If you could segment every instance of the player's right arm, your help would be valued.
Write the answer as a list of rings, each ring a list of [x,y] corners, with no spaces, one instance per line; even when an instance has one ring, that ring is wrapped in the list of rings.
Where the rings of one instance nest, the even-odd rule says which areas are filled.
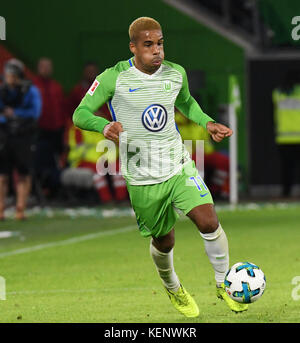
[[[117,122],[111,122],[101,117],[94,115],[94,112],[98,110],[102,106],[112,98],[115,90],[115,85],[118,74],[111,68],[106,70],[96,78],[92,85],[73,114],[73,124],[83,130],[93,131],[103,133],[106,138],[117,141],[119,133],[122,129],[122,125]]]

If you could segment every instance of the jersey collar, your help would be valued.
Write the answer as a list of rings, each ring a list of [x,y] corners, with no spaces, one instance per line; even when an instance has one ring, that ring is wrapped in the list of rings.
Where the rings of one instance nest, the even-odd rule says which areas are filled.
[[[134,62],[134,58],[132,58],[128,61],[132,62],[129,64],[131,65],[133,69],[136,74],[142,76],[144,78],[150,79],[154,78],[161,73],[163,64],[161,64],[158,70],[152,74],[148,74],[141,71],[135,67]]]

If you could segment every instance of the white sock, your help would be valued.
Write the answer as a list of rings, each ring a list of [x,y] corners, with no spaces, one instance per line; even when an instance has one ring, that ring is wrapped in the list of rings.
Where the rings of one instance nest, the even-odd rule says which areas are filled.
[[[229,258],[228,243],[226,235],[222,228],[220,224],[215,232],[211,233],[204,234],[200,232],[200,234],[204,240],[204,244],[206,253],[212,265],[215,272],[215,279],[218,287],[224,282],[225,275],[229,268]]]
[[[169,290],[175,292],[180,288],[180,282],[177,275],[176,275],[173,264],[173,249],[168,253],[164,253],[155,248],[151,239],[150,244],[150,255],[151,255],[155,265],[158,273],[165,287]]]

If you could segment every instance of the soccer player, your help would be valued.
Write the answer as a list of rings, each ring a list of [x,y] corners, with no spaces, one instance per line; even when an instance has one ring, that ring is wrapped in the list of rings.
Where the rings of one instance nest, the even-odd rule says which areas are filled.
[[[125,154],[121,154],[121,169],[126,181],[132,206],[134,210],[141,235],[145,237],[151,237],[150,246],[150,253],[167,294],[175,308],[187,317],[198,317],[199,309],[196,303],[180,282],[173,265],[174,225],[179,215],[175,209],[179,209],[195,223],[204,241],[205,249],[215,273],[217,297],[224,299],[232,311],[239,312],[247,310],[247,304],[241,304],[231,300],[224,288],[224,278],[229,266],[228,241],[215,212],[212,197],[184,146],[174,120],[174,105],[190,119],[206,129],[214,141],[218,142],[232,135],[232,130],[216,122],[201,110],[200,106],[190,94],[185,70],[180,65],[164,60],[164,41],[161,26],[156,20],[148,17],[141,17],[132,22],[129,28],[130,50],[134,56],[128,60],[121,61],[98,76],[73,114],[73,123],[80,128],[103,133],[108,140],[120,142],[120,150],[126,133]],[[113,120],[113,123],[92,114],[107,101]],[[139,155],[139,161],[129,158],[142,151]]]

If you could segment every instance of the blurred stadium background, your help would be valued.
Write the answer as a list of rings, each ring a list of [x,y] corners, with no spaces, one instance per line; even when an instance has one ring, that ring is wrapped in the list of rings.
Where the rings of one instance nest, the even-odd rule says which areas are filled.
[[[242,199],[270,199],[280,197],[282,189],[281,181],[282,167],[279,150],[275,140],[274,111],[272,92],[276,87],[282,86],[289,71],[298,74],[300,69],[299,54],[300,41],[292,40],[291,30],[296,26],[291,24],[292,18],[296,16],[300,9],[297,1],[290,0],[285,3],[277,0],[246,1],[173,1],[153,1],[147,5],[138,1],[124,1],[114,2],[92,1],[84,4],[84,13],[82,13],[82,2],[75,2],[70,9],[69,3],[54,1],[49,4],[39,4],[35,1],[19,2],[17,11],[8,3],[3,3],[1,9],[7,28],[6,40],[1,42],[0,67],[2,71],[4,62],[13,56],[23,61],[28,69],[28,76],[33,77],[36,72],[38,60],[43,56],[52,60],[54,73],[53,77],[62,85],[66,98],[81,78],[83,67],[90,60],[98,64],[99,72],[119,61],[117,60],[129,58],[127,26],[134,18],[144,15],[152,16],[161,22],[166,40],[166,58],[177,62],[186,68],[190,76],[191,90],[205,111],[221,122],[228,122],[227,115],[229,84],[228,79],[231,74],[236,76],[240,88],[241,100],[241,108],[238,114],[238,146],[239,194]],[[299,169],[295,170],[294,186],[290,195],[299,197]],[[228,154],[228,141],[214,146],[215,150]],[[72,111],[65,110],[64,116],[71,118]],[[295,79],[299,81],[299,75],[294,75]]]
[[[51,125],[39,123],[33,144],[35,159],[32,172],[32,189],[27,203],[27,222],[14,222],[15,192],[18,176],[12,169],[5,209],[6,221],[0,222],[0,258],[6,258],[0,273],[11,279],[9,296],[15,297],[13,301],[25,304],[27,295],[23,280],[29,280],[31,275],[20,270],[13,272],[12,267],[17,258],[23,259],[21,253],[35,251],[34,246],[47,246],[49,241],[64,241],[75,235],[96,233],[135,224],[122,179],[97,179],[94,166],[99,154],[95,154],[99,135],[89,135],[74,128],[70,120],[81,93],[74,86],[89,88],[89,77],[98,69],[99,73],[121,60],[131,57],[128,47],[128,26],[136,18],[142,16],[154,17],[161,23],[164,33],[166,59],[181,64],[188,72],[191,92],[199,102],[204,111],[221,123],[228,124],[231,89],[230,82],[232,75],[239,90],[240,107],[236,107],[237,125],[237,152],[238,198],[237,215],[242,218],[232,226],[243,227],[248,213],[259,235],[265,224],[261,213],[256,224],[251,210],[281,212],[283,216],[277,215],[276,241],[282,239],[281,225],[299,226],[300,167],[300,29],[295,29],[300,20],[291,23],[295,17],[300,16],[300,4],[298,0],[198,0],[106,1],[98,0],[65,2],[61,1],[42,2],[27,0],[16,3],[2,2],[0,12],[6,23],[6,39],[0,41],[0,75],[9,59],[16,58],[24,63],[26,77],[42,88],[46,86],[38,82],[39,75],[38,66],[41,58],[52,64],[53,72],[46,77],[56,80],[62,89],[62,123],[56,127],[63,145],[56,150],[53,136],[44,140],[43,132],[51,130]],[[209,165],[205,173],[219,209],[223,209],[227,226],[231,226],[230,187],[230,152],[228,140],[218,144],[212,143],[203,131],[196,130],[192,138],[205,140],[205,161]],[[43,272],[36,268],[37,279],[33,286],[37,291],[35,298],[42,297],[36,307],[42,306],[43,290],[55,288],[55,266],[53,257],[50,274],[43,279]],[[48,303],[49,317],[42,310],[27,316],[27,320],[72,320],[73,317],[55,317],[54,304]],[[253,256],[255,262],[264,261],[265,256],[261,245],[260,250],[248,250],[248,256],[239,251],[245,260]],[[183,131],[187,128],[185,140],[190,138],[190,123],[185,122],[178,112],[178,122]],[[7,317],[12,321],[17,320],[19,308],[12,310],[6,303]],[[249,321],[270,321],[270,312],[260,317],[248,317]],[[279,315],[284,305],[278,303],[276,320],[289,321]],[[272,274],[271,259],[265,262],[266,275]],[[73,262],[88,269],[90,265],[79,258]],[[123,317],[107,316],[107,321],[128,320]],[[289,282],[297,272],[294,267],[284,282]],[[240,240],[235,237],[233,228],[230,234],[238,247]],[[109,117],[109,112],[104,108],[97,114]],[[217,316],[206,317],[205,321],[222,320]],[[292,139],[280,139],[288,136],[291,126],[293,130]],[[123,279],[119,287],[131,288]],[[33,263],[33,256],[19,263]],[[71,252],[66,258],[66,266],[71,263]],[[70,217],[77,220],[75,224],[67,224]],[[104,320],[104,315],[86,320]],[[140,242],[139,238],[129,233],[131,239]],[[58,288],[69,287],[64,280]],[[91,294],[97,288],[93,279]],[[49,99],[58,98],[56,94],[49,95]],[[87,75],[85,80],[82,73],[85,69]],[[108,269],[103,273],[110,278]],[[272,234],[272,227],[265,235]],[[77,306],[70,300],[70,307]],[[120,242],[112,242],[120,248]],[[140,320],[137,314],[132,320]],[[230,317],[224,321],[237,320]],[[107,282],[106,290],[112,286]],[[240,259],[237,252],[233,257]],[[152,320],[144,317],[142,321]],[[78,292],[83,286],[81,281]],[[81,320],[75,315],[74,320]]]

